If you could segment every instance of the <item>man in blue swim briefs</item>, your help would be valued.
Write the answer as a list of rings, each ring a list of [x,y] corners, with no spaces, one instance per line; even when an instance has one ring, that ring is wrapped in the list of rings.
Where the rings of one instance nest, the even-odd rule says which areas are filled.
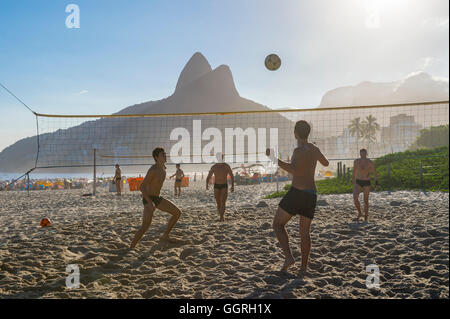
[[[273,150],[267,150],[266,155],[282,169],[293,175],[292,184],[290,189],[280,202],[273,223],[273,229],[285,256],[285,260],[281,270],[285,271],[295,263],[289,244],[289,238],[285,226],[292,217],[298,214],[300,217],[299,225],[301,242],[301,272],[306,272],[311,246],[310,231],[310,227],[315,211],[317,197],[316,192],[316,187],[314,178],[317,160],[324,166],[328,166],[329,162],[321,152],[318,147],[308,142],[308,138],[311,128],[307,122],[302,120],[297,122],[295,126],[294,134],[299,146],[294,150],[290,163],[288,163],[276,158]]]
[[[181,215],[180,209],[170,201],[160,196],[160,192],[166,177],[166,168],[164,164],[166,163],[166,154],[163,148],[155,148],[152,153],[155,163],[148,171],[140,187],[140,190],[143,196],[144,209],[142,226],[140,228],[136,233],[134,238],[129,248],[134,248],[138,242],[143,236],[150,226],[152,221],[154,211],[157,208],[172,215],[169,221],[165,232],[161,238],[161,240],[168,241],[173,241],[169,238],[169,234]]]

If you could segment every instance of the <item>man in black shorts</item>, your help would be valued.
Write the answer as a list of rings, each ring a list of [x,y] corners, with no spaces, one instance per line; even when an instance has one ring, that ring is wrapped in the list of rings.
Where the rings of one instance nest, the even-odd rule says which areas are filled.
[[[172,215],[168,223],[166,230],[160,240],[171,241],[169,234],[181,215],[180,209],[168,200],[160,196],[160,192],[166,177],[166,168],[164,164],[166,163],[166,154],[163,148],[157,148],[153,150],[153,156],[155,163],[148,171],[140,187],[143,198],[144,209],[142,226],[140,228],[136,233],[134,238],[129,248],[134,248],[138,242],[151,225],[153,214],[156,208]]]
[[[121,170],[119,164],[116,164],[115,167],[116,168],[114,177],[114,181],[116,188],[117,195],[120,196],[121,194]]]
[[[234,177],[232,173],[231,167],[227,164],[223,162],[223,157],[222,153],[218,153],[216,156],[218,162],[212,166],[206,179],[206,189],[209,190],[209,181],[214,174],[214,194],[220,218],[220,222],[224,222],[225,206],[228,194],[228,176],[230,176],[232,185],[230,191],[234,193]]]
[[[181,164],[176,164],[176,172],[169,178],[175,177],[175,183],[174,188],[175,196],[180,196],[181,194],[181,188],[182,180],[185,176],[183,170],[181,170],[180,165]]]
[[[281,168],[289,173],[293,175],[292,184],[290,189],[280,202],[273,223],[273,229],[285,256],[285,260],[281,270],[285,271],[295,263],[289,244],[289,239],[285,226],[290,219],[297,214],[301,216],[299,223],[301,243],[301,272],[305,272],[307,268],[310,250],[311,248],[310,227],[315,211],[317,197],[316,192],[316,187],[314,178],[317,160],[324,166],[328,166],[329,162],[317,147],[307,141],[310,131],[310,125],[305,121],[298,121],[295,126],[294,134],[299,146],[295,149],[291,158],[291,164],[276,158],[274,150],[267,150],[266,155]]]
[[[377,191],[378,183],[378,179],[376,170],[375,165],[371,160],[367,158],[367,149],[360,149],[360,158],[354,161],[353,172],[353,176],[352,180],[354,185],[353,196],[356,209],[357,207],[358,215],[355,222],[359,222],[360,217],[362,216],[361,207],[360,203],[359,198],[360,193],[363,192],[364,204],[365,221],[368,222],[369,214],[369,196],[371,188],[371,182],[370,180],[372,172],[374,174],[375,184],[375,188]]]

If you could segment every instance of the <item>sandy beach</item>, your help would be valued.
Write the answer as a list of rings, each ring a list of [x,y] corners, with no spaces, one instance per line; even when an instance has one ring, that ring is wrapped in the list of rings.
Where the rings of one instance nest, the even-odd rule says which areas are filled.
[[[319,195],[318,206],[311,230],[312,244],[309,275],[299,277],[300,257],[300,242],[298,230],[298,217],[292,219],[287,228],[297,263],[286,273],[279,272],[283,258],[272,228],[272,220],[280,199],[262,199],[275,190],[275,184],[236,186],[235,193],[230,194],[224,223],[219,223],[212,190],[204,191],[204,183],[199,181],[182,190],[182,198],[173,198],[173,181],[166,181],[161,195],[173,201],[182,209],[182,216],[171,234],[178,242],[162,244],[158,241],[168,222],[168,214],[156,210],[152,226],[135,249],[129,251],[128,246],[142,219],[142,200],[139,192],[126,192],[120,197],[101,188],[96,197],[81,197],[87,190],[59,190],[33,191],[28,198],[26,192],[0,192],[0,298],[449,298],[449,193],[427,193],[406,191],[371,193],[371,220],[367,223],[356,224],[353,220],[355,212],[351,195]],[[70,263],[79,265],[81,287],[72,289],[66,288],[66,268]],[[376,264],[379,268],[380,288],[366,288],[366,265]],[[54,225],[42,229],[38,222],[45,216],[49,217]]]

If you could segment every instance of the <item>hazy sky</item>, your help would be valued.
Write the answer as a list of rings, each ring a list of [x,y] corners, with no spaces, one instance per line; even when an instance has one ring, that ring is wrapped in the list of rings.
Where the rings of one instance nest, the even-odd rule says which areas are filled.
[[[203,53],[213,68],[223,64],[229,65],[233,74],[237,89],[241,96],[271,107],[316,107],[327,90],[346,85],[355,85],[365,80],[380,82],[399,80],[416,71],[426,71],[434,77],[449,78],[449,0],[280,0],[276,1],[258,0],[125,1],[77,0],[69,1],[1,0],[0,5],[0,82],[8,87],[36,111],[46,113],[109,114],[133,104],[164,98],[173,93],[178,77],[187,60],[197,51]],[[0,150],[19,139],[36,134],[35,117],[0,88]],[[80,7],[80,29],[66,28],[66,6],[72,2]],[[264,57],[271,53],[276,53],[282,58],[282,66],[276,73],[264,69]]]

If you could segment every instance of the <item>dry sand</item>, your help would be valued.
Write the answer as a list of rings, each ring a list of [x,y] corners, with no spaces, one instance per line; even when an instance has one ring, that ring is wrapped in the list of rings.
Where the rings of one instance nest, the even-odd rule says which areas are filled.
[[[0,298],[449,298],[449,197],[447,193],[393,192],[371,193],[371,222],[356,224],[352,221],[355,216],[351,195],[320,195],[315,218],[312,225],[312,249],[309,275],[299,277],[300,256],[298,226],[298,218],[293,218],[287,227],[296,263],[287,273],[278,272],[283,262],[282,254],[272,229],[272,221],[279,199],[265,200],[261,197],[275,190],[275,184],[236,187],[236,192],[229,195],[225,224],[219,222],[212,191],[204,191],[203,181],[183,190],[182,198],[173,198],[172,181],[167,181],[161,194],[179,205],[183,213],[172,234],[178,243],[162,244],[157,239],[163,234],[169,215],[160,211],[155,212],[152,226],[134,250],[128,249],[132,237],[141,223],[143,207],[140,194],[127,192],[120,198],[102,189],[95,198],[80,196],[85,190],[34,191],[28,199],[26,192],[0,192]],[[66,289],[67,264],[79,264],[81,287],[77,289]],[[380,272],[380,289],[366,288],[366,265],[377,264]],[[48,228],[41,228],[38,223],[43,216],[49,216],[54,225]]]

